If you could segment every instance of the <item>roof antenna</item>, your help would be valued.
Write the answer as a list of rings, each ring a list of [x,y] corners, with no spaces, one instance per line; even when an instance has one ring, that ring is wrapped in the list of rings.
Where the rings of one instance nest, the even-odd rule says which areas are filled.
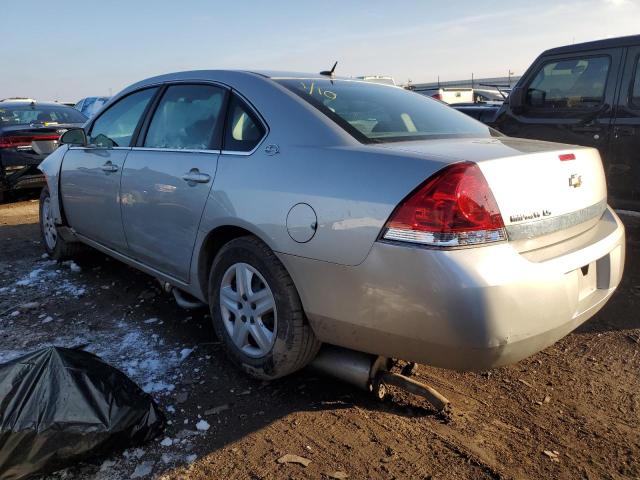
[[[321,70],[320,75],[332,77],[334,76],[334,72],[338,63],[338,61],[336,61],[330,71],[322,71]]]

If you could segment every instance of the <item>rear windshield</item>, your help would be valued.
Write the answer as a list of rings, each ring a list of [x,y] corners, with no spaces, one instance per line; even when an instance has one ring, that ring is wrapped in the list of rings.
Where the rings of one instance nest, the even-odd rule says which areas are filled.
[[[276,81],[298,95],[321,111],[360,141],[366,143],[375,143],[448,137],[485,137],[498,134],[481,123],[437,101],[416,93],[400,88],[373,84],[359,81],[320,79],[277,79]]]
[[[34,123],[39,124],[57,124],[76,123],[80,124],[84,123],[87,119],[83,114],[71,107],[61,106],[47,106],[26,104],[0,105],[0,125],[26,125]]]

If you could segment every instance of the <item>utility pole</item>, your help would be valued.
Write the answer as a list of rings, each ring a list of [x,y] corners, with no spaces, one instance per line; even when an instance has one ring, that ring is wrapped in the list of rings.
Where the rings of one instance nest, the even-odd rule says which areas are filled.
[[[508,72],[508,83],[510,89],[511,87],[511,76],[515,73],[513,72],[509,69]]]
[[[474,88],[474,74],[472,71],[471,76],[471,88]]]

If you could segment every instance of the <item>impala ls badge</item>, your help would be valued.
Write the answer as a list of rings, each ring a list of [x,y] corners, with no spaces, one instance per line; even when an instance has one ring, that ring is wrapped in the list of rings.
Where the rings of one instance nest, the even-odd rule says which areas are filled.
[[[576,174],[572,174],[569,178],[569,186],[572,187],[577,188],[581,186],[582,184],[582,179],[581,175]]]

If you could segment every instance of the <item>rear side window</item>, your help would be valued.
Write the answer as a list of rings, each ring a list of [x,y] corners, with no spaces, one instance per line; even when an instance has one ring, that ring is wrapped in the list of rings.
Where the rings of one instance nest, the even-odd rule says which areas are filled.
[[[117,147],[129,147],[134,133],[147,106],[157,91],[157,88],[150,88],[133,93],[120,100],[106,110],[97,119],[93,124],[89,137],[89,143],[97,146],[106,148]]]
[[[526,101],[528,106],[536,108],[561,109],[580,109],[596,107],[603,102],[610,62],[609,57],[605,56],[577,58],[549,62],[543,65],[527,88]]]
[[[636,67],[634,75],[634,81],[632,89],[631,98],[631,104],[635,107],[640,108],[640,56],[636,60]]]
[[[254,149],[261,140],[265,133],[265,129],[262,124],[248,106],[234,94],[230,102],[225,130],[225,134],[223,150],[228,151],[248,152]]]
[[[221,112],[224,96],[224,90],[218,87],[205,85],[175,85],[169,87],[164,94],[154,114],[143,146],[154,148],[204,150],[217,148],[219,143],[216,139],[216,134],[221,121]]]

